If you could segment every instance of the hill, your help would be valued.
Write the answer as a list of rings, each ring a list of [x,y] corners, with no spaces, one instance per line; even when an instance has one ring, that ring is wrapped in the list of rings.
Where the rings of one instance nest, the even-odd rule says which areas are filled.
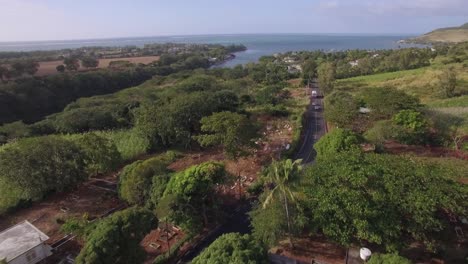
[[[430,32],[418,37],[406,40],[409,42],[425,44],[432,43],[456,43],[468,41],[468,23],[467,23],[459,27],[455,27],[441,28]]]

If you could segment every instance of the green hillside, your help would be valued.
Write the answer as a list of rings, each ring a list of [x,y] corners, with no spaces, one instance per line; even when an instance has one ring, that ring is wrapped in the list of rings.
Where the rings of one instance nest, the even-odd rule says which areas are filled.
[[[415,38],[409,39],[408,42],[419,43],[458,43],[468,41],[468,23],[467,23],[459,27],[451,27],[438,29]]]

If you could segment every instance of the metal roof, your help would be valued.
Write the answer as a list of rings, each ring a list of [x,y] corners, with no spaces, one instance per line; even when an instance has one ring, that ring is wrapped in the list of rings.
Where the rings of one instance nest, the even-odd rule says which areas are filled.
[[[6,259],[8,262],[27,252],[33,248],[41,244],[50,238],[42,232],[29,222],[27,220],[22,222],[18,224],[0,232],[0,259]]]

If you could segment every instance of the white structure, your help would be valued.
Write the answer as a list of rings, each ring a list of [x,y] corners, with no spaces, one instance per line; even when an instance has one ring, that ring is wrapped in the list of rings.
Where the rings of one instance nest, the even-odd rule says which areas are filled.
[[[44,242],[50,238],[26,220],[1,232],[0,233],[0,260],[5,260],[9,264],[34,264],[44,259],[52,254],[51,250],[52,248]]]
[[[371,257],[372,253],[370,250],[371,249],[365,248],[361,248],[360,251],[360,258],[365,261],[366,261]]]

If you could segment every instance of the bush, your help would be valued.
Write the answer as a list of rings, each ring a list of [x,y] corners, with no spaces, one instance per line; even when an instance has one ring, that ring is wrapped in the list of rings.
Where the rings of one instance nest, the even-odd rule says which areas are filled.
[[[96,132],[97,134],[109,139],[116,145],[117,149],[121,155],[123,160],[127,161],[132,160],[142,155],[147,153],[150,149],[150,144],[149,140],[144,137],[134,129],[128,130],[120,130],[101,132]]]
[[[0,212],[10,208],[16,206],[25,201],[36,200],[40,200],[48,193],[54,191],[61,191],[75,186],[87,178],[85,160],[86,156],[79,147],[67,140],[56,136],[50,136],[46,137],[30,138],[20,140],[5,147],[0,153],[0,194]]]
[[[162,196],[162,192],[164,192],[168,177],[167,175],[170,171],[166,167],[176,158],[170,153],[166,158],[165,155],[152,158],[142,161],[137,161],[125,167],[119,175],[119,194],[122,199],[131,205],[143,205],[149,201],[151,194],[158,193],[160,194],[158,198]],[[153,184],[158,184],[158,186],[153,186]],[[153,200],[157,201],[156,196]]]
[[[370,259],[367,263],[370,264],[411,264],[411,261],[405,258],[400,256],[397,254],[373,254]]]
[[[145,256],[145,251],[141,248],[140,243],[144,236],[157,226],[159,220],[149,211],[138,208],[130,208],[125,210],[115,213],[99,222],[96,227],[89,235],[86,243],[75,261],[78,264],[113,263],[117,264],[138,263],[143,263]]]
[[[429,126],[428,122],[423,113],[413,110],[402,110],[396,114],[393,118],[394,123],[401,128],[396,138],[401,142],[407,144],[421,144],[428,143],[429,137]]]
[[[398,135],[400,131],[399,127],[394,124],[391,120],[383,120],[375,123],[372,128],[369,129],[364,135],[365,139],[375,144],[381,144],[385,142],[386,140],[395,139]]]
[[[268,263],[268,256],[266,250],[254,239],[248,235],[243,235],[236,233],[232,233],[223,235],[217,239],[197,257],[193,260],[192,264],[219,263],[234,264],[234,263],[257,264]]]
[[[356,134],[349,130],[337,128],[328,133],[324,136],[314,145],[314,149],[315,149],[319,158],[327,156],[336,154],[336,153],[349,150],[357,146],[361,141],[360,137]]]

